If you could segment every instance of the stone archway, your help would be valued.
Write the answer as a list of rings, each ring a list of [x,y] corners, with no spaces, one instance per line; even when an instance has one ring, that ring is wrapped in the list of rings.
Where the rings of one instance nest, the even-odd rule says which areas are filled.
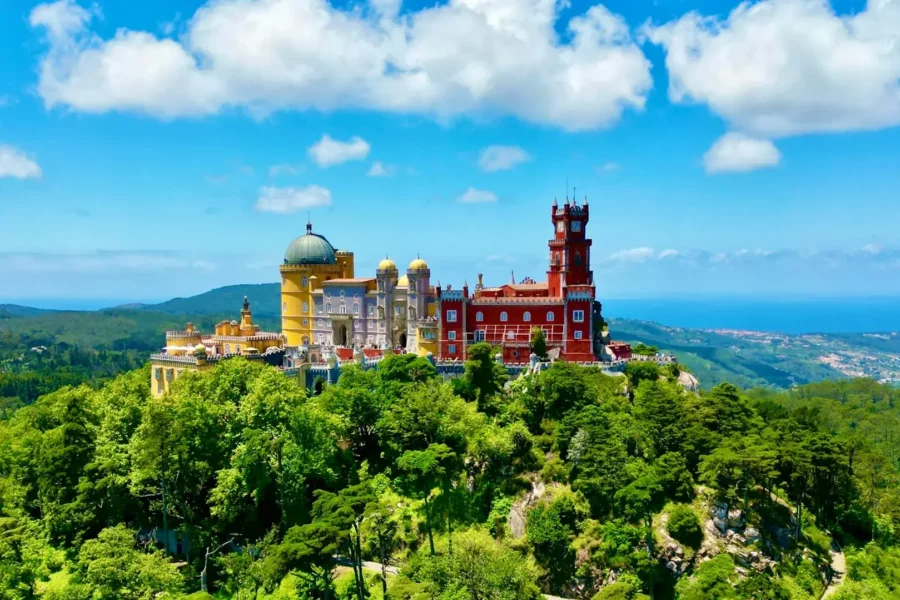
[[[403,348],[405,349],[407,346],[407,334],[405,333],[401,333],[398,337],[398,345]]]
[[[342,346],[348,346],[348,336],[347,327],[344,325],[340,325],[338,329],[338,339],[336,340],[336,344]]]

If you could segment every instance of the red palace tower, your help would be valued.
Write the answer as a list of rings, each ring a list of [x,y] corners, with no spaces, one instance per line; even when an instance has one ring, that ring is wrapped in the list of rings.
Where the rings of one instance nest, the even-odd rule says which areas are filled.
[[[468,345],[484,341],[500,348],[505,363],[523,363],[529,360],[532,328],[539,327],[544,333],[548,351],[558,350],[560,357],[568,361],[587,362],[599,360],[602,349],[608,342],[602,328],[601,305],[595,299],[595,288],[590,263],[591,240],[585,235],[590,212],[587,199],[581,207],[567,200],[561,208],[554,200],[551,213],[555,236],[549,242],[550,257],[546,283],[537,283],[528,278],[518,283],[513,280],[501,287],[483,287],[481,274],[471,296],[467,284],[460,290],[438,289],[440,326],[439,355],[440,360],[466,360]]]

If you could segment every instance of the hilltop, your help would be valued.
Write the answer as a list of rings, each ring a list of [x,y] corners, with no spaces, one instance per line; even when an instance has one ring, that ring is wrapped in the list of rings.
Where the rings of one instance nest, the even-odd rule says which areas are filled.
[[[745,388],[768,387],[780,389],[830,379],[864,376],[887,382],[900,380],[900,337],[896,334],[812,334],[794,335],[745,331],[698,329],[665,326],[654,322],[617,318],[608,314],[613,339],[652,346],[673,353],[697,376],[704,388],[708,389],[721,382],[728,381]],[[264,330],[280,331],[280,300],[278,283],[227,286],[189,297],[172,299],[158,304],[121,306],[99,311],[52,311],[16,305],[0,305],[0,352],[61,344],[96,350],[137,351],[145,357],[163,345],[166,330],[180,328],[189,320],[207,332],[219,320],[236,318],[244,295],[250,299],[255,319]]]

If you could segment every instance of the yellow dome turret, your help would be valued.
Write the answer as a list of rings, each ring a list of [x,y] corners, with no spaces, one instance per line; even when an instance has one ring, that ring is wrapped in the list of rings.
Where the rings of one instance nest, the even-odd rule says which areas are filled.
[[[407,275],[404,274],[399,278],[397,282],[396,287],[408,287],[409,282],[408,279]]]
[[[427,262],[418,257],[412,261],[409,265],[408,270],[411,271],[423,271],[429,269]]]
[[[395,262],[386,256],[378,265],[378,270],[382,270],[384,271],[391,270],[396,271],[397,269]]]

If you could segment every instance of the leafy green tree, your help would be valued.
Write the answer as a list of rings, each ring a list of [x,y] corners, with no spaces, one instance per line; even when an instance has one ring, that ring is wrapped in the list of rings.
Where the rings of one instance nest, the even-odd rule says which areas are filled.
[[[683,446],[685,424],[686,423],[681,392],[670,384],[657,379],[648,379],[646,384],[638,386],[634,395],[633,415],[652,444],[657,457],[670,452],[679,452]],[[652,364],[650,363],[634,363],[638,364]]]
[[[87,387],[73,390],[65,389],[55,393],[62,412],[59,426],[44,433],[37,464],[37,490],[43,518],[48,524],[52,539],[66,543],[73,543],[80,534],[80,523],[90,518],[86,507],[78,503],[78,486],[86,467],[94,456],[94,416],[90,411]]]
[[[494,397],[501,392],[509,376],[505,367],[494,360],[494,350],[488,343],[477,343],[468,348],[465,366],[464,380],[475,392],[479,410],[492,415],[496,410],[494,403]]]
[[[643,382],[651,382],[658,381],[660,376],[660,371],[659,367],[655,362],[647,361],[632,361],[625,365],[625,374],[630,384],[633,391],[638,389]]]
[[[563,497],[549,504],[541,504],[529,511],[527,519],[526,536],[533,549],[536,562],[546,570],[548,587],[551,593],[562,593],[575,575],[575,553],[571,546],[576,530],[576,518],[575,511],[571,498]]]
[[[389,596],[388,592],[387,569],[392,564],[395,552],[398,548],[398,513],[396,505],[385,499],[378,499],[371,502],[366,506],[364,523],[365,533],[371,544],[372,550],[381,567],[382,599],[388,600]]]
[[[411,491],[423,500],[429,546],[431,555],[435,554],[433,531],[433,513],[431,497],[431,491],[438,487],[444,491],[448,490],[450,483],[458,473],[460,465],[458,456],[447,446],[443,444],[433,444],[421,451],[407,451],[400,458],[397,464],[400,471],[404,473],[407,485]],[[448,515],[448,530],[450,524]]]
[[[335,555],[339,551],[347,530],[342,531],[339,523],[334,523],[327,519],[318,519],[308,524],[289,528],[281,543],[273,546],[266,551],[264,570],[268,588],[272,589],[286,576],[291,573],[301,572],[311,576],[316,587],[324,596],[325,600],[330,600],[334,585],[333,571],[335,564]]]
[[[685,501],[691,500],[694,496],[695,490],[695,485],[693,477],[687,468],[687,464],[683,456],[675,451],[664,454],[654,461],[653,466],[656,476],[666,497],[676,500]]]
[[[676,586],[677,597],[681,600],[737,600],[737,594],[730,581],[734,576],[734,562],[729,554],[720,554],[714,558],[701,564],[690,578],[682,578]]]
[[[151,549],[138,547],[134,532],[121,525],[105,529],[95,539],[85,542],[78,554],[76,581],[91,591],[91,598],[99,600],[148,600],[162,593],[176,594],[182,589],[182,582],[176,566],[165,559],[162,553]]]
[[[669,534],[675,539],[693,548],[698,548],[703,539],[703,534],[699,519],[693,510],[688,506],[680,504],[673,507],[668,516],[666,527]]]
[[[547,351],[546,338],[543,329],[539,327],[532,327],[531,332],[531,338],[530,342],[531,352],[537,356],[540,360],[546,360],[547,356]]]
[[[317,489],[315,502],[313,506],[313,512],[317,519],[323,519],[334,525],[340,530],[353,565],[357,596],[359,600],[363,600],[366,594],[365,582],[362,570],[361,526],[366,509],[375,498],[368,484],[364,483],[344,488],[337,493],[333,493]]]
[[[399,594],[400,590],[391,589],[392,599],[433,597],[437,600],[476,599],[505,600],[540,600],[539,588],[534,583],[537,577],[537,570],[531,558],[524,558],[517,552],[493,540],[485,531],[469,530],[458,534],[456,538],[456,552],[452,555],[442,554],[424,559],[411,574],[414,581],[423,584],[428,593],[422,596],[422,588],[410,590],[412,594]]]

